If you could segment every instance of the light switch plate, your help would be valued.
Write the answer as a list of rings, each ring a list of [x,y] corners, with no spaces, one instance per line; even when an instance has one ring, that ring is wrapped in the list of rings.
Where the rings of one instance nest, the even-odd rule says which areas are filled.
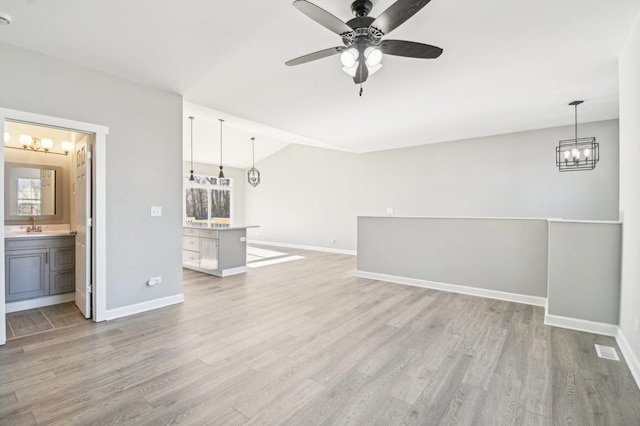
[[[157,217],[162,216],[162,207],[160,206],[151,206],[151,216],[153,217]]]

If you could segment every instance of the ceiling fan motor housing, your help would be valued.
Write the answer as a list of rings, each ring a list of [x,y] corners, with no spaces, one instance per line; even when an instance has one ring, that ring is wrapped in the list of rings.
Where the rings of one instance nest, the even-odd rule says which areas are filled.
[[[367,17],[370,12],[373,6],[371,0],[355,0],[350,7],[352,11],[356,17]]]

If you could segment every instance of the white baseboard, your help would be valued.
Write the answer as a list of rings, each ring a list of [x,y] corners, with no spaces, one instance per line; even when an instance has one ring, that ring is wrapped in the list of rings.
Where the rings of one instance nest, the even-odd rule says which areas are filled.
[[[476,296],[519,303],[537,306],[546,306],[546,298],[505,292],[451,284],[434,282],[418,279],[361,271],[357,270],[355,275],[359,277],[384,281],[413,286]]]
[[[621,328],[618,327],[616,336],[616,341],[629,368],[635,380],[638,387],[640,387],[640,361],[632,349]]]
[[[545,314],[544,323],[547,325],[569,329],[614,337],[617,335],[618,325],[573,318],[547,314]]]
[[[106,312],[106,320],[111,320],[144,312],[184,302],[184,295],[182,294],[166,297],[145,302],[108,310]]]
[[[230,268],[221,271],[219,275],[217,276],[224,277],[225,277],[239,274],[248,272],[247,271],[247,267],[245,266],[240,266],[242,267]]]
[[[270,246],[290,248],[306,250],[325,252],[340,254],[353,255],[357,255],[357,250],[352,250],[338,249],[323,247],[312,246],[293,244],[276,242],[253,240],[248,240],[247,243],[250,244],[254,244]]]
[[[7,313],[17,312],[25,310],[48,306],[74,301],[75,301],[75,292],[56,295],[42,297],[21,301],[6,303],[5,308]]]

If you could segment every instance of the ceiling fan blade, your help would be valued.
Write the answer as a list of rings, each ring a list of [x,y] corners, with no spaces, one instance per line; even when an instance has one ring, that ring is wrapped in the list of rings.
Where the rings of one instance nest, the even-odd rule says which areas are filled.
[[[429,59],[438,58],[444,50],[438,47],[421,43],[401,40],[383,40],[380,45],[380,49],[382,53],[397,56]]]
[[[312,61],[335,55],[343,51],[346,47],[332,47],[296,58],[286,62],[285,64],[289,66],[293,66],[298,65]]]
[[[386,34],[387,34],[410,18],[431,1],[429,0],[398,0],[378,16],[375,20],[369,27],[374,27]]]
[[[337,34],[340,35],[344,33],[354,31],[347,24],[325,10],[310,2],[305,0],[297,0],[293,2],[293,6],[301,12],[316,22]]]
[[[369,74],[368,69],[364,61],[360,61],[355,75],[353,79],[355,84],[359,84],[364,83],[367,79]]]

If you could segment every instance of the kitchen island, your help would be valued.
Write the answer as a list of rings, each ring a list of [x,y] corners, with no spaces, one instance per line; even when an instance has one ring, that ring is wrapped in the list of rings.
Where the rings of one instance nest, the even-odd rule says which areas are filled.
[[[223,277],[247,272],[246,260],[247,256],[246,245],[246,229],[258,226],[235,226],[186,224],[183,228],[182,246],[183,260],[183,267],[216,276]]]

